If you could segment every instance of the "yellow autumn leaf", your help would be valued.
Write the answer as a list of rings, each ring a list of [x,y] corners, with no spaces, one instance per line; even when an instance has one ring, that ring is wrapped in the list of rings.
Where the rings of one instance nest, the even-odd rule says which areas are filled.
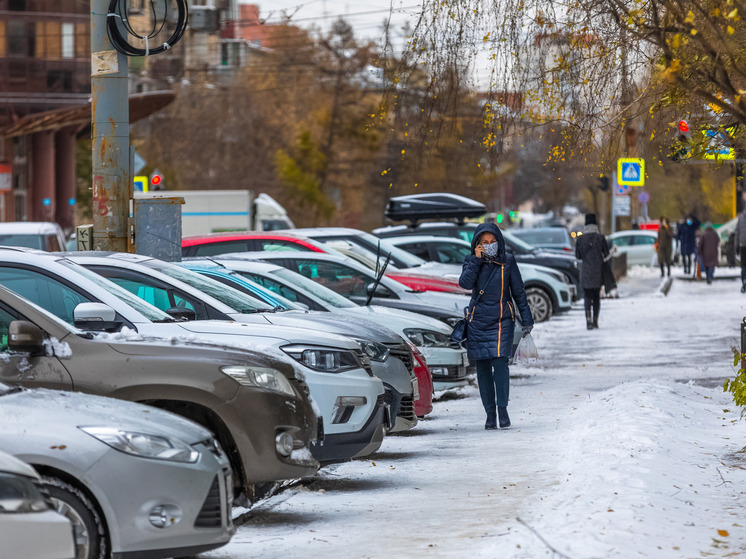
[[[694,35],[693,36],[697,34],[699,32],[695,29],[691,29],[690,33],[692,34],[690,35]]]
[[[718,529],[718,534],[722,537],[727,537],[729,536],[729,532],[725,530],[720,529],[719,531]]]
[[[719,8],[714,8],[711,12],[711,16],[714,17],[720,17],[721,13]]]
[[[729,15],[725,16],[729,19],[736,19],[738,16],[738,9],[736,8],[727,14]]]
[[[686,23],[693,23],[695,18],[695,17],[694,13],[690,10],[687,15],[687,16],[684,21]]]
[[[675,34],[672,40],[672,46],[674,49],[678,49],[680,45],[680,34]]]
[[[733,35],[735,31],[735,30],[732,26],[728,25],[726,30],[729,35]]]
[[[675,59],[671,61],[671,63],[668,69],[672,72],[679,72],[681,68],[681,63],[680,59]]]

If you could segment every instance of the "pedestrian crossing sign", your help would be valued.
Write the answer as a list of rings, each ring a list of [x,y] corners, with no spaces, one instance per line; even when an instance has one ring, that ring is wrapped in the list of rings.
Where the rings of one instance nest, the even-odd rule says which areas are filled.
[[[644,159],[640,158],[618,158],[617,178],[618,177],[617,181],[620,185],[639,186],[644,186],[645,172]]]

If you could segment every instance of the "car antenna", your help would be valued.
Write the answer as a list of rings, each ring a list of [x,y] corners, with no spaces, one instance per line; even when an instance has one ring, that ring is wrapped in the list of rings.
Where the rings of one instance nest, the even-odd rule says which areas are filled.
[[[386,259],[381,268],[380,273],[377,273],[372,289],[369,291],[365,306],[369,306],[372,298],[383,276],[391,258],[391,253],[389,253]]]

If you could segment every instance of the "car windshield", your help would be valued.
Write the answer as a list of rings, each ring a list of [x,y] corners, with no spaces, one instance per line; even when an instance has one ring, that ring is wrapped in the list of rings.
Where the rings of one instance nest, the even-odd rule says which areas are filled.
[[[7,246],[24,247],[38,249],[43,249],[42,240],[42,235],[20,234],[0,234],[0,245]]]
[[[314,281],[300,274],[284,268],[279,268],[271,273],[298,287],[300,291],[306,291],[333,306],[339,308],[353,308],[359,306],[330,289],[325,287]]]
[[[146,264],[153,269],[189,285],[229,306],[238,312],[247,313],[272,311],[274,307],[250,297],[231,287],[185,268],[157,260],[150,260]]]
[[[532,245],[519,238],[515,235],[508,231],[503,231],[502,233],[506,241],[513,245],[523,252],[534,252],[536,248]]]
[[[153,306],[102,276],[86,268],[71,261],[62,259],[59,263],[71,269],[76,273],[86,278],[124,302],[152,322],[173,322],[174,318],[157,308]]]

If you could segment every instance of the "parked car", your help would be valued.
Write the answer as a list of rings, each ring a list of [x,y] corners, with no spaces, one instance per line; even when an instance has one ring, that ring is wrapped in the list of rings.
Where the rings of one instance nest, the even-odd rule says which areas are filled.
[[[254,484],[313,475],[319,464],[310,457],[309,446],[319,435],[319,426],[308,395],[308,388],[294,362],[279,355],[267,355],[261,349],[245,350],[175,338],[168,339],[139,337],[132,332],[94,335],[77,329],[4,288],[0,288],[0,339],[6,340],[17,329],[36,340],[34,347],[0,361],[0,379],[29,386],[80,391],[142,402],[177,413],[198,422],[214,432],[231,459],[237,495],[242,489],[244,500],[251,498]]]
[[[66,244],[65,234],[62,229],[57,223],[51,222],[2,222],[0,225],[0,245],[7,246],[16,246],[32,248],[47,251],[56,251],[63,250]]]
[[[300,239],[287,231],[283,230],[276,232],[237,232],[215,233],[207,235],[199,235],[182,237],[182,256],[186,257],[203,256],[211,256],[234,252],[275,251],[324,251],[318,244],[306,239]]]
[[[735,245],[735,231],[737,226],[738,218],[737,216],[722,225],[716,230],[720,238],[720,252],[719,265],[729,267],[741,266],[740,252]]]
[[[437,319],[403,310],[375,305],[361,306],[316,282],[278,264],[240,259],[214,258],[209,261],[197,260],[181,263],[189,268],[224,282],[229,282],[238,289],[245,287],[252,289],[248,282],[255,282],[261,286],[288,297],[293,301],[303,302],[311,309],[328,313],[335,317],[345,317],[352,321],[371,321],[387,326],[417,347],[427,359],[436,390],[443,390],[466,382],[462,374],[462,365],[469,366],[465,350],[450,341],[451,328]]]
[[[418,386],[419,388],[417,397],[415,401],[415,411],[418,417],[422,418],[433,411],[433,394],[435,390],[432,376],[424,356],[414,344],[411,344],[413,348],[413,352],[416,363],[414,370],[418,380]]]
[[[411,352],[404,339],[388,328],[368,321],[353,321],[323,313],[304,311],[276,312],[276,309],[226,285],[177,265],[146,256],[124,253],[91,252],[87,253],[67,253],[69,259],[97,273],[164,311],[179,306],[193,310],[195,320],[234,320],[238,322],[296,327],[352,337],[357,341],[370,359],[372,372],[384,382],[385,399],[395,420],[392,431],[407,430],[418,424],[413,402],[415,380]],[[359,455],[359,448],[350,444],[355,434],[344,431],[344,425],[334,421],[337,404],[325,385],[322,390],[309,378],[311,394],[319,405],[328,428],[326,441],[312,447],[312,452],[317,459],[323,462],[346,460]],[[338,446],[335,441],[338,433],[344,433],[346,443]],[[371,440],[361,440],[364,448]]]
[[[0,557],[9,558],[58,559],[76,559],[72,525],[69,519],[56,511],[53,502],[43,488],[39,474],[30,466],[22,461],[0,450],[0,540],[1,544]],[[2,389],[9,389],[0,384],[0,405],[2,401]]]
[[[558,271],[547,267],[523,263],[518,264],[526,290],[528,302],[535,322],[542,322],[549,319],[552,315],[570,310],[572,305],[572,301],[576,296],[575,286],[567,282],[565,275]],[[404,237],[393,237],[389,239],[392,244],[405,250],[415,252],[422,257],[437,258],[444,258],[454,261],[446,263],[457,267],[459,278],[464,260],[471,252],[471,244],[461,239],[430,236],[406,236]]]
[[[644,266],[657,266],[657,255],[655,245],[657,241],[657,232],[644,230],[630,230],[626,231],[619,231],[607,236],[607,240],[611,245],[615,246],[618,254],[626,254],[627,262],[627,266],[639,265]]]
[[[222,546],[229,542],[235,530],[231,515],[231,471],[228,458],[212,434],[203,427],[174,414],[139,404],[84,394],[43,389],[29,390],[0,383],[0,448],[34,467],[55,507],[72,523],[76,559],[97,559],[101,557],[137,557],[150,558],[188,556]],[[17,351],[27,356],[45,348],[30,341],[29,330],[11,326],[11,335],[4,350]],[[8,540],[4,538],[0,554],[6,557],[39,557],[35,555],[6,555]],[[47,533],[40,531],[31,536],[44,541]]]
[[[539,249],[518,238],[509,230],[502,231],[507,250],[511,251],[519,264],[523,263],[544,266],[562,272],[569,283],[575,286],[575,293],[579,293],[580,287],[580,274],[578,261],[573,254],[566,254]],[[414,227],[401,225],[385,227],[374,230],[373,233],[385,239],[404,236],[423,235],[428,235],[459,238],[471,243],[477,223],[465,223],[461,224],[442,222],[434,222],[432,223],[421,223]]]
[[[520,229],[511,229],[510,233],[518,238],[539,249],[547,249],[563,251],[574,255],[574,247],[571,236],[565,227],[536,227],[538,228]]]

